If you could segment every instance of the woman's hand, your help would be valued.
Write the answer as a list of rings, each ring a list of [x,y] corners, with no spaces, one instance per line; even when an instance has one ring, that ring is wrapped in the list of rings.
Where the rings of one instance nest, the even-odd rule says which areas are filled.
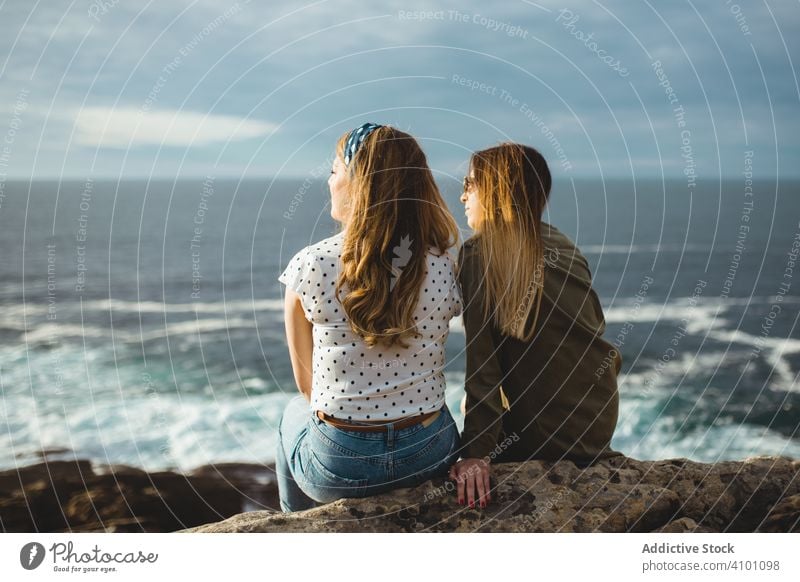
[[[476,504],[476,491],[477,493],[477,501],[483,508],[491,501],[490,486],[490,469],[489,464],[486,460],[477,458],[467,458],[459,461],[452,466],[449,473],[450,478],[457,482],[457,492],[459,504],[468,503],[469,507],[474,508]]]

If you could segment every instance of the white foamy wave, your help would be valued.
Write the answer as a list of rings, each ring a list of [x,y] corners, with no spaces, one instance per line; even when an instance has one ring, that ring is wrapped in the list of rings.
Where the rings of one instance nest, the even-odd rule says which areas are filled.
[[[727,366],[735,361],[744,366],[750,361],[762,358],[771,369],[770,389],[790,391],[799,391],[795,374],[786,356],[800,353],[800,340],[796,339],[771,336],[767,333],[756,335],[737,329],[732,329],[730,317],[726,317],[727,310],[734,306],[770,306],[777,303],[790,304],[800,303],[800,298],[785,296],[780,297],[767,296],[743,298],[699,298],[693,306],[688,297],[678,298],[664,304],[632,302],[605,310],[606,322],[611,324],[643,322],[682,322],[687,334],[711,339],[730,346],[736,344],[749,348],[744,354],[740,348],[717,354],[684,354],[666,363],[659,363],[659,376],[674,381],[671,371],[681,374],[688,373],[697,360],[711,358],[707,363],[715,369],[724,360]],[[636,379],[631,374],[628,382]]]
[[[283,299],[238,300],[211,302],[167,303],[151,301],[132,301],[113,299],[84,301],[82,305],[84,313],[91,311],[143,313],[178,313],[217,314],[267,311],[274,312],[283,310]],[[5,327],[13,328],[21,325],[25,318],[41,317],[47,315],[50,308],[44,301],[28,301],[23,303],[0,304],[0,323]],[[66,313],[79,313],[81,309],[81,302],[55,302],[54,307],[57,314]]]
[[[681,390],[683,385],[697,386],[697,376],[709,377],[720,367],[736,366],[744,370],[750,356],[746,353],[736,351],[726,352],[682,352],[667,361],[660,360],[653,363],[639,364],[637,372],[620,374],[618,381],[621,394],[627,399],[648,401],[658,396],[670,395]]]
[[[789,338],[771,337],[767,335],[754,335],[738,330],[717,330],[708,332],[708,337],[730,344],[736,343],[750,347],[749,353],[753,358],[762,356],[771,368],[770,386],[774,389],[780,389],[788,391],[800,391],[796,383],[796,376],[785,356],[789,354],[795,354],[800,353],[800,340]]]
[[[110,330],[81,326],[81,302],[60,302],[53,304],[55,318],[47,318],[50,308],[45,302],[28,302],[23,303],[0,305],[0,329],[24,332],[20,339],[29,342],[51,342],[63,337],[111,337]],[[266,312],[280,314],[283,309],[283,300],[275,299],[222,301],[217,302],[167,303],[148,301],[139,302],[112,299],[85,301],[82,306],[84,316],[88,316],[90,312],[103,312],[151,314],[183,313],[199,315],[239,315]],[[171,325],[168,334],[183,333],[187,330],[192,333],[198,332],[203,333],[220,329],[219,319],[200,319],[204,323],[189,325],[189,322]],[[121,325],[114,328],[114,337],[122,341],[135,341],[143,336],[124,331]],[[252,322],[245,324],[243,318],[229,318],[230,328],[255,326]],[[144,332],[145,340],[168,335],[164,332],[157,330]]]
[[[44,343],[51,343],[69,338],[96,338],[112,340],[123,342],[134,342],[148,341],[173,336],[196,335],[219,332],[240,328],[255,328],[256,323],[253,319],[231,318],[206,318],[173,323],[157,328],[146,329],[141,332],[131,331],[127,328],[117,327],[109,328],[86,325],[79,325],[59,323],[46,323],[38,325],[33,329],[23,334],[20,341],[28,345]]]
[[[199,313],[197,314],[266,311],[283,311],[283,300],[279,299],[240,300],[209,302],[168,303],[149,301],[130,301],[114,299],[88,301],[84,303],[84,309],[91,309],[105,311],[144,313]]]
[[[654,397],[647,400],[635,400],[623,399],[620,404],[620,418],[612,442],[612,447],[631,457],[650,460],[657,460],[669,458],[687,458],[702,462],[714,462],[726,460],[740,460],[750,457],[764,455],[784,455],[800,459],[800,443],[766,427],[735,422],[727,417],[718,417],[711,426],[687,432],[681,430],[683,423],[682,419],[663,414],[664,399]]]
[[[26,302],[19,304],[10,304],[0,305],[0,327],[8,329],[14,329],[25,330],[25,322],[29,318],[38,318],[46,316],[49,308],[45,303]]]
[[[49,343],[68,338],[78,337],[89,338],[110,338],[110,334],[109,330],[92,326],[79,325],[56,323],[45,323],[36,326],[34,329],[22,334],[21,341],[28,345],[43,343]],[[126,332],[120,331],[117,336],[121,339],[131,335]]]
[[[10,430],[0,432],[0,467],[9,469],[39,461],[36,453],[43,449],[58,448],[71,449],[62,457],[87,459],[104,464],[121,463],[137,466],[149,471],[164,470],[186,471],[202,465],[221,462],[266,463],[274,461],[278,422],[285,404],[293,394],[274,393],[209,403],[207,398],[162,396],[158,398],[142,397],[76,406],[71,409],[45,411],[30,398],[16,397],[9,424]]]
[[[687,331],[693,333],[710,328],[715,322],[721,319],[721,323],[725,323],[725,319],[720,316],[725,307],[715,302],[709,302],[709,304],[697,304],[693,307],[688,304],[688,299],[680,302],[659,304],[653,303],[642,303],[637,308],[635,303],[603,309],[606,322],[612,324],[622,323],[674,321],[688,320]]]
[[[590,245],[580,245],[581,252],[585,254],[624,254],[645,253],[668,252],[711,252],[711,245],[683,244],[654,244],[632,245],[606,244],[598,244]]]
[[[250,319],[232,318],[225,319],[199,319],[176,323],[168,325],[166,329],[157,329],[143,334],[145,340],[157,339],[168,336],[193,335],[197,335],[205,333],[210,333],[238,328],[254,328],[256,324],[254,320]]]
[[[636,372],[620,374],[619,379],[620,392],[627,398],[638,399],[649,399],[654,393],[679,391],[683,384],[697,386],[696,376],[711,377],[719,370],[734,368],[743,375],[753,371],[752,364],[760,359],[770,368],[769,383],[765,378],[763,388],[791,392],[800,390],[795,381],[795,374],[784,356],[792,351],[780,347],[782,342],[792,342],[793,353],[800,352],[800,343],[796,340],[783,340],[775,339],[774,344],[779,347],[771,346],[756,352],[737,349],[715,352],[681,352],[667,361],[659,360],[649,365],[639,364]],[[727,334],[719,334],[721,341]]]
[[[800,297],[753,296],[742,298],[697,298],[694,306],[690,304],[691,297],[676,297],[662,303],[652,302],[637,303],[634,299],[624,298],[618,300],[614,306],[603,307],[606,323],[615,323],[653,321],[677,321],[689,317],[690,323],[701,329],[707,329],[710,322],[720,319],[720,315],[733,306],[767,306],[772,305],[779,301],[786,304],[800,304]]]
[[[721,342],[745,344],[749,346],[763,349],[779,351],[781,353],[796,353],[800,352],[800,340],[791,338],[787,338],[764,336],[758,336],[750,334],[738,329],[733,330],[717,330],[708,332],[708,336]]]

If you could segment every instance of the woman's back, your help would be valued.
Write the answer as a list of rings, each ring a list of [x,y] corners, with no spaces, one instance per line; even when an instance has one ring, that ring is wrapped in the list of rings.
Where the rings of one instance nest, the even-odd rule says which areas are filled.
[[[354,333],[335,291],[336,280],[339,275],[343,232],[304,248],[295,255],[279,279],[300,295],[307,319],[313,323],[313,340],[314,352],[311,409],[323,411],[331,417],[352,420],[391,420],[438,410],[444,404],[445,384],[443,369],[445,362],[445,343],[448,336],[450,319],[461,313],[462,304],[455,276],[454,262],[448,253],[439,255],[429,247],[424,276],[413,316],[418,335],[407,340],[407,347],[377,345],[370,347]],[[413,241],[409,241],[407,251],[412,252]],[[403,248],[396,253],[402,257]],[[401,269],[397,276],[404,276]]]
[[[290,512],[344,497],[361,497],[400,487],[409,487],[445,473],[454,460],[459,446],[458,431],[444,401],[444,347],[451,318],[462,310],[453,261],[448,252],[458,242],[458,227],[441,197],[421,147],[411,135],[390,126],[366,123],[340,136],[328,183],[331,195],[331,217],[343,226],[340,233],[297,252],[279,279],[287,285],[284,312],[290,356],[299,395],[288,402],[280,421],[276,465],[282,509]]]
[[[491,321],[484,318],[482,310],[484,272],[474,239],[467,240],[460,254],[460,280],[463,292],[465,329],[468,337],[466,390],[468,395],[486,393],[491,385],[502,386],[511,408],[504,412],[498,395],[468,401],[469,417],[462,439],[465,449],[461,456],[481,458],[495,451],[495,462],[537,458],[556,459],[565,458],[589,462],[615,453],[608,448],[617,420],[618,408],[617,375],[621,361],[618,350],[602,338],[605,327],[601,306],[592,285],[588,264],[570,239],[549,224],[542,223],[541,239],[544,247],[545,267],[541,304],[533,338],[527,342],[501,333]],[[499,456],[495,449],[506,437],[510,437]]]

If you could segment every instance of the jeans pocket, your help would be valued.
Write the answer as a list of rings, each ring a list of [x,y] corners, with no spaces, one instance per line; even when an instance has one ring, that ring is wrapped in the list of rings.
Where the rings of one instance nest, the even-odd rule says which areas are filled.
[[[457,453],[458,445],[458,434],[456,426],[451,419],[447,419],[442,424],[436,423],[427,429],[426,434],[420,442],[421,446],[410,454],[398,459],[398,473],[408,477],[418,484],[433,477],[445,474]]]
[[[303,489],[306,494],[317,502],[326,503],[343,498],[364,496],[368,483],[368,479],[347,477],[337,474],[327,466],[313,450],[309,450],[303,478]]]

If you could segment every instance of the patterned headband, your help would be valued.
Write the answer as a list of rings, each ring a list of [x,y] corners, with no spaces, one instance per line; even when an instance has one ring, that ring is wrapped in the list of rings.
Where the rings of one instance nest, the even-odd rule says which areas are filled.
[[[368,122],[351,131],[346,142],[344,149],[344,163],[347,167],[353,158],[361,145],[368,135],[378,128],[383,127],[382,125],[371,123]]]

